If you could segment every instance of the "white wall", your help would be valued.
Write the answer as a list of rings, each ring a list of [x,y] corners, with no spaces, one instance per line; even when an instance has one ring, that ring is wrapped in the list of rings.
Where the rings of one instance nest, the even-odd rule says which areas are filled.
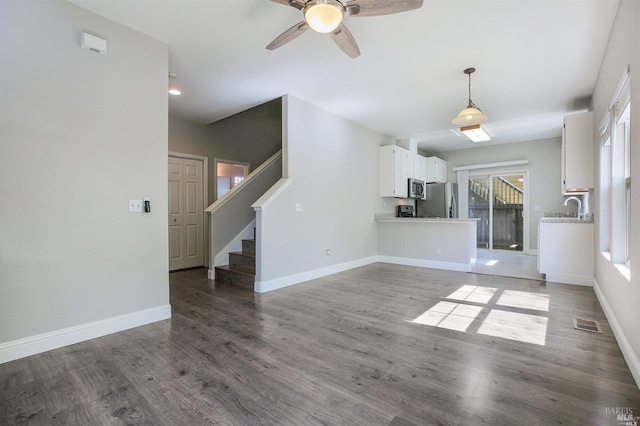
[[[449,180],[456,181],[456,175],[452,168],[461,166],[492,163],[527,159],[529,164],[507,167],[511,169],[530,169],[530,209],[529,213],[530,221],[530,249],[537,250],[537,229],[538,219],[542,217],[545,212],[554,212],[567,211],[574,206],[566,208],[562,206],[563,200],[560,183],[561,144],[561,138],[548,139],[506,144],[474,147],[465,149],[442,152],[437,155],[447,161]],[[540,206],[540,211],[533,211],[533,206]],[[481,170],[473,170],[469,173],[484,172]],[[495,171],[489,169],[484,171],[490,173]]]
[[[593,99],[596,127],[602,122],[605,112],[623,73],[625,66],[630,65],[631,71],[631,174],[632,178],[630,248],[631,274],[631,282],[627,281],[622,275],[599,251],[600,230],[598,225],[599,189],[597,184],[595,195],[596,203],[594,211],[596,215],[595,272],[595,288],[600,301],[637,383],[640,384],[640,334],[637,329],[640,322],[640,266],[640,220],[640,192],[638,188],[638,173],[640,173],[640,99],[640,52],[637,47],[640,36],[640,3],[636,0],[621,0],[616,18],[594,91]],[[599,169],[600,159],[599,141],[595,148],[596,170]],[[594,181],[599,182],[599,174]]]
[[[384,136],[292,96],[286,96],[283,101],[284,177],[290,177],[290,184],[262,213],[262,221],[259,227],[258,243],[261,248],[257,280],[261,282],[271,282],[274,286],[291,276],[316,271],[375,256],[377,251],[377,228],[373,216],[379,201],[378,192],[378,150]],[[301,204],[302,211],[296,212],[296,204]],[[331,249],[331,255],[326,257],[326,249]]]
[[[19,353],[28,354],[30,350],[44,350],[169,316],[167,218],[167,94],[168,50],[166,45],[63,1],[20,0],[0,2],[0,134],[0,362]],[[80,31],[87,31],[108,40],[109,55],[105,56],[79,48]],[[33,336],[54,331],[74,334],[58,341],[49,334],[40,346],[22,352],[19,347]],[[150,197],[152,210],[150,214],[128,214],[128,199]],[[69,327],[97,326],[90,330]]]

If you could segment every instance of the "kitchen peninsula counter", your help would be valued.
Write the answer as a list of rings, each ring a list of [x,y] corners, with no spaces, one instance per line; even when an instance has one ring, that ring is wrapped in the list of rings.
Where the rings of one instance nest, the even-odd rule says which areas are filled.
[[[376,214],[374,218],[377,224],[378,234],[378,254],[381,262],[468,272],[472,267],[475,261],[477,253],[477,219],[422,218],[404,217],[395,217],[390,214]]]
[[[477,218],[468,219],[454,218],[439,218],[405,217],[400,217],[387,216],[383,217],[375,217],[376,222],[428,222],[451,223],[461,223],[476,222],[480,220]]]

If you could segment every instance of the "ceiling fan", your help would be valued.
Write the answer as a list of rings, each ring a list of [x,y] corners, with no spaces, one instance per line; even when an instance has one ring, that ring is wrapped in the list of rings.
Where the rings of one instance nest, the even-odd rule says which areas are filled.
[[[290,6],[302,11],[304,19],[280,35],[267,46],[267,50],[274,50],[293,40],[310,28],[321,33],[328,33],[341,50],[353,59],[361,55],[358,45],[353,36],[341,20],[346,16],[363,17],[385,15],[408,11],[420,8],[424,0],[307,0],[271,0],[277,3]]]

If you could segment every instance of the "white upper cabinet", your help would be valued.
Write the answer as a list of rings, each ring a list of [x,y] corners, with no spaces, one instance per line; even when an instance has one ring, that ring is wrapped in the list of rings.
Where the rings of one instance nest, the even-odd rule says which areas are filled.
[[[426,158],[420,155],[416,154],[408,153],[408,173],[407,177],[417,179],[422,181],[426,181],[427,175],[427,165]]]
[[[379,185],[380,197],[389,197],[406,198],[408,195],[408,186],[409,152],[395,145],[380,147],[379,157],[380,169]],[[414,164],[412,167],[415,168]]]
[[[428,174],[427,173],[427,158],[424,157],[416,154],[415,158],[416,170],[416,178],[425,182],[427,181]]]
[[[380,178],[379,183],[380,197],[388,197],[407,198],[408,194],[408,179],[412,178],[420,180],[424,182],[446,182],[447,174],[447,168],[445,160],[435,157],[424,157],[420,155],[411,153],[407,150],[395,145],[388,145],[380,148]]]
[[[447,162],[437,157],[428,157],[425,159],[426,165],[426,173],[425,182],[430,183],[442,183],[447,181]]]
[[[578,193],[587,192],[590,188],[594,188],[594,116],[593,112],[586,112],[577,114],[568,115],[564,117],[561,159],[561,168],[562,190],[563,194]]]

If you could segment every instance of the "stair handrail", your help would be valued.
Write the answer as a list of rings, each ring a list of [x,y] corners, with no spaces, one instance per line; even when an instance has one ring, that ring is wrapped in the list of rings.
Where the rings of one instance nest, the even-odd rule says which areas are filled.
[[[251,206],[255,210],[253,211],[259,212],[265,210],[269,204],[277,198],[291,183],[291,178],[283,177],[275,183],[270,189]]]
[[[241,182],[237,184],[221,197],[215,201],[208,207],[204,211],[211,214],[218,210],[238,193],[244,189],[247,185],[258,177],[272,165],[282,157],[282,150],[279,150],[273,155],[248,175]]]
[[[521,194],[523,193],[523,190],[522,190],[505,179],[503,177],[499,176],[498,175],[498,180],[499,180],[508,186],[515,190]]]
[[[510,204],[512,203],[521,204],[524,196],[524,191],[502,177],[498,175],[497,182],[499,183],[498,188],[494,188],[494,197],[496,203],[503,204]],[[481,183],[470,177],[469,182],[469,189],[487,201],[488,195],[488,189]]]

